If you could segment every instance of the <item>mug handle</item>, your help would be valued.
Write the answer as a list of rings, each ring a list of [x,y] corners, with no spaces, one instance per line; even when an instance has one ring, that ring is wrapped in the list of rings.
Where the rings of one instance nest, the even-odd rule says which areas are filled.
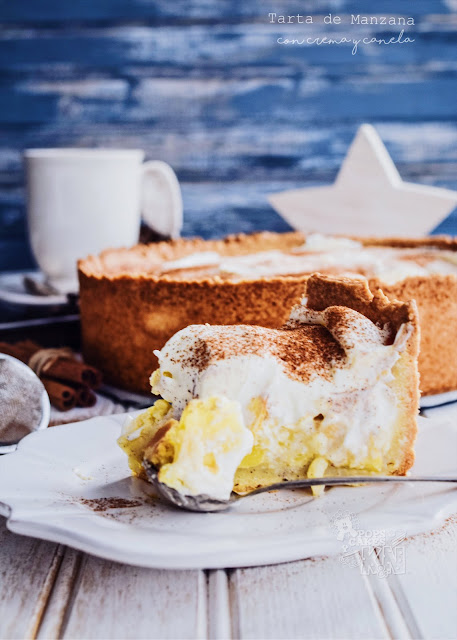
[[[180,186],[176,174],[168,164],[162,161],[149,161],[142,164],[141,205],[142,218],[151,229],[164,236],[175,238],[179,236],[182,227],[183,217],[183,206]]]

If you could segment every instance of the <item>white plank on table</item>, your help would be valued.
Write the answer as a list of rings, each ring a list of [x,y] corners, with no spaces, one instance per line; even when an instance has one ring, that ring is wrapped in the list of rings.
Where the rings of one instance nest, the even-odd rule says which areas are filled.
[[[428,534],[415,536],[404,543],[405,551],[405,573],[388,576],[387,582],[402,612],[413,638],[429,638],[435,640],[446,640],[457,637],[457,515],[448,519],[443,527]]]
[[[39,639],[47,640],[51,638],[60,638],[65,625],[66,619],[71,609],[71,600],[74,587],[78,577],[79,569],[82,559],[82,553],[70,548],[65,548],[57,576],[38,630],[37,637]]]
[[[208,579],[207,583],[208,595],[208,637],[212,640],[224,640],[233,637],[232,630],[232,622],[228,576],[226,570],[214,570],[208,572]]]
[[[346,638],[388,638],[391,633],[368,581],[362,576],[358,567],[351,567],[342,563],[338,557],[310,559],[282,565],[235,570],[231,576],[230,584],[233,615],[233,638],[337,639]]]
[[[39,625],[61,561],[61,547],[57,544],[45,542],[31,538],[14,534],[7,530],[3,517],[0,521],[0,638],[14,639],[34,636]]]
[[[207,618],[206,577],[202,571],[170,571],[146,569],[119,564],[83,554],[76,578],[68,581],[69,591],[61,601],[63,626],[58,635],[64,638],[123,638],[161,638],[206,638]],[[58,619],[57,612],[53,611],[54,619]]]
[[[359,565],[362,572],[367,583],[368,588],[372,591],[377,603],[386,623],[391,637],[400,640],[409,639],[410,637],[417,638],[417,635],[411,634],[407,625],[402,611],[394,596],[389,584],[381,574],[382,567],[376,554],[376,549],[372,553],[363,553],[363,557],[359,554]]]
[[[445,640],[457,637],[457,516],[453,516],[446,521],[445,525],[428,534],[414,536],[405,542],[405,574],[391,575],[387,579],[390,587],[402,611],[413,636]],[[448,420],[457,423],[457,402],[443,406],[424,410],[423,415],[442,421]]]

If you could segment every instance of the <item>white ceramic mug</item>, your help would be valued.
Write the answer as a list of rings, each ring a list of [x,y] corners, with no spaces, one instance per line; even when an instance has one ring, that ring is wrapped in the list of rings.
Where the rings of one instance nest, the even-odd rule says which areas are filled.
[[[82,149],[63,148],[59,149],[32,149],[25,151],[27,186],[27,215],[31,246],[39,266],[52,286],[62,292],[77,291],[76,260],[110,247],[115,248],[134,245],[138,241],[141,216],[152,229],[167,236],[178,237],[182,224],[182,200],[178,180],[170,166],[160,161],[143,162],[145,153],[141,150]]]

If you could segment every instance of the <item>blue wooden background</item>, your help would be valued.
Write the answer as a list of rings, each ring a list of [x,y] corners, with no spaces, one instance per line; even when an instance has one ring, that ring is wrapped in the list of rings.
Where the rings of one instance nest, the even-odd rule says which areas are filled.
[[[282,189],[331,182],[358,126],[363,122],[375,124],[405,180],[457,188],[457,4],[455,0],[302,0],[298,1],[223,0],[0,0],[1,27],[0,36],[0,269],[32,265],[26,237],[21,151],[26,147],[69,146],[143,147],[150,158],[164,159],[174,167],[182,183],[185,208],[184,234],[221,235],[228,232],[288,228],[266,203],[266,193]],[[280,47],[276,37],[372,35],[385,38],[399,33],[399,26],[348,26],[350,13],[414,16],[416,24],[406,30],[415,44],[363,48],[353,57],[349,46]],[[269,24],[267,12],[315,14],[315,25]],[[344,18],[341,26],[324,26],[321,18],[330,11]],[[449,221],[442,229],[457,229]]]

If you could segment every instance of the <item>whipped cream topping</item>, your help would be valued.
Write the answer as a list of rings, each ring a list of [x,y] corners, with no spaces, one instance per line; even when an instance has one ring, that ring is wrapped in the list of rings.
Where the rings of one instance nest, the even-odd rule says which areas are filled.
[[[309,310],[304,303],[294,308],[291,315],[290,327],[278,330],[257,327],[192,325],[174,335],[158,354],[160,369],[152,377],[152,390],[171,403],[177,420],[192,398],[224,397],[239,402],[244,422],[248,426],[255,422],[252,406],[253,399],[260,398],[265,404],[265,419],[256,428],[256,441],[261,442],[270,463],[274,464],[281,454],[278,441],[294,432],[313,437],[315,452],[336,466],[349,465],[355,467],[362,464],[373,448],[383,454],[389,450],[398,411],[394,392],[389,384],[393,379],[392,368],[405,347],[411,329],[409,325],[402,325],[392,344],[386,344],[387,332],[357,312],[345,307],[330,307],[321,312]]]
[[[289,251],[274,250],[236,256],[224,256],[212,251],[195,253],[178,260],[164,262],[160,268],[160,274],[175,276],[190,274],[197,276],[218,276],[228,279],[254,279],[260,277],[309,274],[314,272],[338,274],[348,276],[378,277],[387,284],[393,284],[411,276],[425,276],[431,274],[457,274],[457,252],[430,247],[405,248],[366,246],[354,240],[316,234],[310,234],[304,244]]]

